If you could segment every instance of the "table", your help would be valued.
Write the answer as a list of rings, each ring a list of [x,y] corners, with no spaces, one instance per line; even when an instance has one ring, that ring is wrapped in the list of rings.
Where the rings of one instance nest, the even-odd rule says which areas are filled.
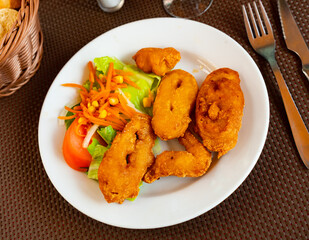
[[[1,214],[0,239],[181,239],[306,239],[309,235],[309,217],[308,204],[309,196],[308,171],[303,164],[296,149],[277,85],[270,68],[264,59],[256,54],[249,44],[243,23],[241,7],[247,1],[241,0],[237,1],[215,0],[207,12],[194,20],[208,24],[228,34],[244,47],[255,60],[265,79],[270,101],[270,122],[268,136],[263,150],[255,167],[243,184],[229,197],[219,205],[208,212],[192,220],[170,227],[148,230],[131,230],[110,226],[96,221],[86,216],[74,208],[60,196],[48,178],[42,165],[38,145],[38,125],[40,110],[49,87],[58,73],[67,61],[84,45],[99,35],[122,24],[146,18],[167,17],[160,0],[127,0],[120,11],[113,13],[104,13],[98,6],[95,0],[55,1],[41,0],[39,14],[44,36],[44,53],[39,71],[27,84],[11,96],[0,99],[0,128]],[[301,64],[297,56],[286,48],[281,28],[275,0],[263,1],[272,24],[277,44],[277,58],[291,93],[308,128],[309,128],[309,83],[301,71]],[[307,0],[287,1],[308,46],[309,38],[309,8]]]

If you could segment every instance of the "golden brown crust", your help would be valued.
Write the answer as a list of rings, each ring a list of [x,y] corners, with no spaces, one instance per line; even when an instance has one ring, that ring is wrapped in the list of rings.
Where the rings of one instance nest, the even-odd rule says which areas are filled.
[[[176,64],[177,64],[181,57],[179,52],[175,49],[170,47],[168,48],[144,48],[138,51],[133,57],[136,63],[137,67],[147,73],[155,73],[156,75],[163,76],[169,71],[174,68]]]
[[[211,163],[211,153],[206,150],[202,143],[201,143],[187,130],[184,135],[184,136],[178,139],[181,144],[186,148],[186,151],[166,151],[160,154],[156,159],[153,165],[149,169],[145,175],[143,179],[146,183],[151,183],[161,177],[171,176],[171,175],[179,177],[197,177],[202,176],[206,172],[209,167]]]
[[[118,133],[113,142],[111,148],[106,153],[99,167],[98,173],[99,187],[108,203],[114,202],[121,203],[127,198],[133,198],[137,196],[139,192],[139,186],[142,179],[147,170],[152,164],[154,160],[152,149],[154,145],[155,136],[151,127],[151,118],[147,115],[139,114],[134,116],[121,133]]]
[[[0,0],[0,9],[3,8],[11,8],[16,9],[21,7],[21,0]]]
[[[158,89],[156,98],[153,107],[153,113],[152,126],[157,136],[164,140],[168,140],[180,137],[184,134],[191,120],[190,117],[190,113],[194,106],[195,101],[198,90],[198,87],[195,78],[189,73],[185,71],[181,70],[173,70],[166,74],[163,78]]]
[[[240,87],[240,81],[238,73],[236,71],[226,68],[221,68],[209,74],[203,83],[199,91],[196,101],[196,108],[195,113],[197,130],[203,140],[203,144],[211,151],[218,152],[218,158],[225,154],[230,150],[235,147],[238,137],[238,133],[240,129],[243,114],[244,102],[244,98],[243,93]]]

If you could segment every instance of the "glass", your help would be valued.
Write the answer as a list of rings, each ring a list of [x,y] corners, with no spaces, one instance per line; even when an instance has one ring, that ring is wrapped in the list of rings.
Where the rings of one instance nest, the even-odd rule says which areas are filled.
[[[167,13],[171,15],[171,16],[185,18],[191,18],[199,16],[206,12],[212,3],[213,0],[163,0],[163,5]]]

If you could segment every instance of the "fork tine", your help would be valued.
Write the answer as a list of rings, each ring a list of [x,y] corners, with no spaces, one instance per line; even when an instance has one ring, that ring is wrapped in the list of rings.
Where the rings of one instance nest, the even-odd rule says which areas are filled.
[[[244,20],[245,26],[249,40],[253,39],[254,37],[253,33],[250,26],[249,19],[247,14],[246,9],[244,5],[242,5],[242,8]]]
[[[255,20],[254,16],[250,3],[248,3],[249,15],[251,22],[254,32],[255,36],[256,37],[260,36],[260,34],[256,24],[256,20]]]
[[[265,32],[262,22],[259,12],[257,7],[256,2],[253,2],[255,13],[257,17],[257,20],[261,35],[264,35],[265,33]]]
[[[269,35],[273,35],[273,33],[271,25],[268,17],[264,7],[261,1],[262,0],[259,0],[260,8],[262,12],[263,21],[264,21],[266,28],[267,32]]]

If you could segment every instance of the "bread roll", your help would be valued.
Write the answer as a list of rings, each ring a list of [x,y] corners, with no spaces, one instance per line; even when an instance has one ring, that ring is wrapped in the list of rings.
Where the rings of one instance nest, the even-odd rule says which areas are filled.
[[[1,41],[5,34],[11,29],[17,18],[18,13],[19,12],[13,9],[5,8],[4,9],[0,9],[0,41]]]
[[[0,0],[0,9],[3,8],[12,8],[16,9],[21,7],[21,0]]]

